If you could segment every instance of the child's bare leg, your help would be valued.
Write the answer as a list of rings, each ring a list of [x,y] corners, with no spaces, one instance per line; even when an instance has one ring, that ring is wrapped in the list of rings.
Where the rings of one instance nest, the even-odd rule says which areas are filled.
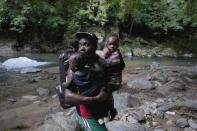
[[[109,110],[110,116],[109,121],[112,121],[115,117],[117,115],[117,111],[115,107],[114,106],[114,99],[112,94],[111,93],[109,105]]]

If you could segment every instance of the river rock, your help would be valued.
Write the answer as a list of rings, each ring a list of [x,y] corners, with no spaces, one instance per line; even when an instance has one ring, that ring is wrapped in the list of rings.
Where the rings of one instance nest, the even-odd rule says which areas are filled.
[[[153,127],[157,127],[160,126],[160,123],[155,121],[153,121],[152,124]]]
[[[178,131],[181,130],[176,127],[171,127],[167,130],[170,131]]]
[[[145,102],[143,106],[142,104],[142,107],[147,118],[148,117],[149,117],[150,114],[151,116],[154,115],[158,114],[157,105],[157,103],[155,102]],[[162,116],[164,115],[162,114],[161,114]]]
[[[127,114],[125,114],[121,117],[121,121],[130,122],[128,123],[134,124],[139,122],[132,116]]]
[[[168,84],[167,82],[167,86],[169,86],[172,90],[176,90],[179,91],[185,90],[185,84],[183,83],[184,82],[178,79],[177,80],[169,82]]]
[[[190,54],[186,53],[181,56],[186,57],[193,57],[194,56],[191,52]]]
[[[6,44],[2,46],[1,44],[0,47],[0,56],[4,56],[9,57],[7,56],[12,56],[17,53],[13,50],[12,49],[11,44],[6,43]],[[14,44],[14,41],[10,42],[12,43],[13,42]]]
[[[197,100],[193,100],[187,99],[186,100],[179,103],[179,107],[187,107],[188,108],[196,111],[197,109]]]
[[[197,130],[197,121],[192,119],[188,120],[188,122],[191,128],[195,130]]]
[[[186,129],[185,127],[183,131],[196,131],[194,130],[190,127],[186,127]]]
[[[148,129],[137,123],[133,124],[128,122],[117,121],[114,121],[106,123],[106,126],[109,131],[148,131]]]
[[[14,103],[18,101],[17,100],[16,98],[8,98],[8,100],[10,103]]]
[[[142,57],[147,56],[149,51],[146,49],[138,48],[134,48],[133,51],[134,56],[141,56]]]
[[[38,96],[28,95],[24,96],[22,96],[22,99],[30,101],[35,101],[39,99]]]
[[[5,66],[6,69],[10,70],[24,68],[35,67],[49,64],[49,62],[39,62],[35,60],[30,59],[26,57],[19,57],[17,58],[11,58],[3,62],[2,65]]]
[[[154,88],[153,84],[149,81],[148,80],[138,79],[139,80],[134,80],[127,83],[127,88],[139,89],[140,91],[140,89],[149,90]]]
[[[38,80],[34,78],[29,78],[28,77],[27,82],[31,84],[38,82]]]
[[[177,120],[176,123],[177,126],[183,128],[187,126],[188,124],[187,119],[185,118],[181,118]]]
[[[36,90],[38,93],[40,97],[48,97],[49,95],[49,89],[43,88],[37,88],[37,90]]]
[[[124,52],[124,56],[126,56],[130,61],[133,57],[133,51],[130,49],[131,50],[125,53]]]
[[[166,103],[161,106],[160,105],[157,109],[163,112],[166,111],[171,110],[175,108],[188,108],[195,111],[197,110],[197,101],[195,100],[191,100],[187,99],[183,101],[178,101]]]
[[[161,56],[174,57],[178,56],[177,55],[176,51],[171,48],[164,48],[160,53]]]
[[[171,127],[174,126],[172,127],[176,126],[175,123],[175,121],[171,119],[169,119],[166,123],[167,126]]]
[[[154,129],[154,131],[165,131],[165,130],[161,128],[158,128]]]
[[[53,126],[57,129],[59,130],[57,131],[78,131],[80,130],[80,126],[75,116],[75,114],[74,114],[70,116],[67,115],[63,112],[57,112],[53,114],[49,114],[46,119],[45,121],[45,125],[47,125],[47,127],[52,127],[53,130]],[[47,129],[46,131],[48,131]],[[53,131],[52,129],[51,131]]]
[[[120,93],[118,94],[116,93],[112,96],[114,96],[114,105],[118,111],[122,110],[126,108],[131,107],[140,106],[141,103],[139,99],[135,97],[134,98],[131,94],[127,93]]]
[[[168,81],[168,76],[163,72],[165,71],[159,70],[158,71],[154,71],[153,73],[147,75],[146,78],[148,80],[153,81],[157,81],[163,84],[167,83]]]
[[[138,119],[138,122],[144,121],[145,119],[144,115],[144,111],[143,110],[140,110],[132,112],[131,116],[132,115],[137,121]]]
[[[152,70],[156,69],[160,69],[160,63],[158,62],[152,62],[150,66],[151,71]]]
[[[119,117],[121,121],[129,122],[130,123],[134,123],[143,122],[145,119],[144,115],[144,111],[141,109],[128,108],[126,109],[119,114],[118,117]]]
[[[43,131],[66,131],[64,129],[59,126],[56,122],[51,119],[47,120],[46,124],[45,124],[41,127],[40,128],[42,129],[37,129],[36,131],[38,130]]]
[[[157,89],[158,93],[162,94],[163,95],[169,94],[175,92],[180,91],[184,91],[186,88],[185,83],[184,85],[183,81],[179,80],[173,80],[175,81],[171,81],[163,85],[158,87]]]

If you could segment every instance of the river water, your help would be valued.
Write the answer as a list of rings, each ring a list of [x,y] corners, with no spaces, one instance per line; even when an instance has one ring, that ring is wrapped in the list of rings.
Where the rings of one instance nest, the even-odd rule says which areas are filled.
[[[197,64],[197,58],[183,57],[156,57],[148,58],[150,57],[144,58],[135,57],[131,59],[127,58],[125,58],[126,65],[127,64],[128,64],[135,67],[140,66],[147,66],[151,64],[153,62],[157,62],[161,64],[161,65],[170,66],[196,66]]]
[[[31,93],[35,95],[36,94],[37,96],[36,89],[39,87],[48,88],[52,94],[55,93],[54,87],[56,87],[59,83],[59,74],[57,73],[49,73],[45,72],[47,70],[54,69],[56,70],[59,69],[54,66],[58,66],[58,54],[21,54],[12,58],[4,57],[0,57],[0,102],[9,98],[18,97],[27,94]],[[197,64],[197,59],[195,58],[168,58],[164,57],[160,58],[138,58],[136,57],[131,59],[125,58],[125,63],[130,69],[130,65],[132,68],[139,67],[148,66],[153,62],[157,62],[161,64],[159,65],[166,66],[164,65],[185,66],[196,66]],[[8,60],[12,60],[19,57],[18,61],[13,61],[16,63],[11,62],[11,64],[17,65],[15,63],[26,65],[37,64],[41,62],[48,62],[48,64],[45,64],[41,66],[37,66],[34,68],[42,69],[48,67],[54,67],[56,68],[47,68],[46,70],[40,73],[26,74],[20,73],[19,69],[15,70],[10,70],[3,67],[2,68],[2,64],[6,62]],[[22,63],[28,61],[30,63]]]
[[[157,62],[161,64],[162,65],[166,65],[166,66],[170,65],[177,66],[196,66],[197,64],[197,58],[181,57],[176,58],[174,57],[158,57],[148,58],[150,57],[144,58],[134,57],[132,58],[124,58],[126,64],[134,67],[143,66],[147,66],[151,64],[153,62]],[[0,57],[0,70],[2,70],[2,63],[5,63],[6,60],[14,58],[26,57],[26,58],[23,62],[26,60],[27,59],[31,59],[32,61],[41,62],[47,62],[49,63],[39,67],[42,68],[52,66],[57,66],[58,64],[58,54],[44,54],[28,53],[26,54],[18,54],[18,55],[11,58],[7,57]],[[22,60],[19,59],[19,63],[23,64],[25,63],[22,63]],[[32,63],[30,63],[28,64],[25,65],[28,65]]]

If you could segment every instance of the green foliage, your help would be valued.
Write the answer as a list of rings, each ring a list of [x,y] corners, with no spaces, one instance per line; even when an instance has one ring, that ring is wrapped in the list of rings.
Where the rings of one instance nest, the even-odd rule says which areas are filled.
[[[108,18],[114,18],[111,20],[117,20],[118,18],[118,22],[124,24],[128,23],[130,20],[130,24],[132,27],[132,22],[134,22],[134,24],[139,24],[146,25],[157,33],[158,32],[163,32],[163,30],[166,34],[170,31],[181,31],[185,29],[185,27],[197,27],[196,20],[197,22],[197,2],[194,0],[184,1],[186,0],[109,0],[110,5],[107,12],[108,14]]]
[[[183,30],[185,25],[183,25],[183,23],[181,21],[185,20],[185,13],[184,15],[185,4],[184,2],[179,0],[180,1],[174,1],[167,0],[163,1],[155,2],[148,6],[146,10],[142,11],[147,15],[145,16],[143,22],[153,29],[161,29],[165,31],[167,34],[168,30],[174,30],[176,31]],[[184,23],[187,24],[187,23],[188,22]]]
[[[67,30],[72,33],[74,33],[78,31],[79,31],[80,27],[79,21],[77,21],[77,20],[73,18],[72,20],[71,18],[67,25]]]
[[[16,34],[20,34],[32,31],[32,32],[37,33],[40,38],[44,36],[46,40],[56,39],[59,42],[62,37],[64,32],[69,32],[73,33],[80,30],[86,30],[89,26],[105,27],[107,24],[111,26],[122,25],[129,25],[131,31],[133,25],[138,24],[147,26],[155,32],[155,34],[163,32],[166,34],[170,31],[183,31],[188,28],[197,28],[197,4],[196,0],[129,0],[78,0],[74,1],[64,0],[0,0],[0,32],[15,32]],[[55,43],[57,41],[51,40]]]
[[[61,17],[57,16],[53,16],[49,17],[46,21],[46,23],[45,23],[48,28],[53,29],[58,29],[62,27],[65,23],[65,22]]]
[[[81,4],[77,11],[75,16],[77,19],[79,23],[82,27],[82,28],[84,27],[88,27],[90,25],[96,25],[101,27],[104,26],[107,21],[108,21],[107,18],[106,9],[107,11],[108,6],[107,2],[104,0],[99,0],[101,1],[95,0],[88,0],[83,3],[81,3]]]
[[[21,15],[16,16],[11,22],[10,25],[10,27],[11,25],[10,30],[15,31],[19,33],[22,33],[25,28],[27,20],[27,18]]]

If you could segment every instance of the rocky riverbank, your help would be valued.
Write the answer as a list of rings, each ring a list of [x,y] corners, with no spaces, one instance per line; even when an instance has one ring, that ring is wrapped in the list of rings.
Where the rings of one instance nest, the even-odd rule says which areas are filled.
[[[111,131],[144,131],[148,130],[161,131],[169,130],[167,131],[192,131],[197,129],[197,86],[197,67],[195,66],[190,67],[182,66],[163,66],[158,63],[154,62],[148,67],[134,67],[127,65],[123,75],[123,88],[114,94],[115,105],[118,110],[118,114],[112,122],[106,122],[107,128]],[[59,106],[58,100],[55,94],[55,88],[58,84],[58,67],[50,67],[52,68],[47,68],[37,73],[25,74],[21,76],[15,75],[11,77],[7,77],[3,82],[1,80],[1,95],[3,99],[0,104],[0,130],[21,130],[52,131],[56,130],[61,131],[77,131],[81,130],[75,118],[75,111],[73,108],[65,111]]]
[[[174,47],[174,45],[179,45],[176,43],[172,44],[168,44],[173,42],[171,41],[165,41],[162,43],[158,43],[156,40],[152,39],[145,39],[141,37],[131,37],[125,36],[120,42],[120,49],[124,56],[129,57],[134,57],[132,56],[139,57],[191,57],[196,57],[196,53],[195,52],[191,52],[192,49],[196,50],[196,46],[192,47],[181,47],[178,51],[178,47]],[[17,43],[15,39],[10,39],[12,40],[0,40],[0,57],[7,56],[5,57],[10,57],[18,55],[16,54],[27,53],[52,53],[63,52],[66,46],[66,44],[70,43],[71,40],[67,39],[65,41],[63,44],[52,47],[44,46],[38,46],[34,47],[33,44],[28,44],[21,47],[15,47],[16,43]],[[99,50],[103,48],[105,43],[104,38],[100,33],[96,33],[99,39],[99,45],[98,43]],[[184,43],[183,45],[188,45]]]

